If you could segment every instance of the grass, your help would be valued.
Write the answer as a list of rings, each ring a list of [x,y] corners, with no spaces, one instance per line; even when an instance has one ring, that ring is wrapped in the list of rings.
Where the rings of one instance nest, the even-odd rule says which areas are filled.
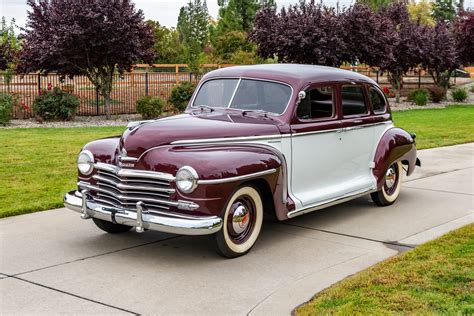
[[[329,314],[352,315],[365,315],[407,314],[426,315],[436,314],[459,315],[474,315],[474,224],[471,224],[412,250],[387,260],[342,281],[319,293],[309,302],[297,309],[296,315],[325,315]]]
[[[82,146],[93,139],[121,134],[123,127],[95,127],[93,128],[68,128],[10,129],[0,129],[0,217],[16,215],[59,207],[62,207],[62,195],[75,187],[76,179],[76,169],[75,162],[77,154]],[[430,109],[414,110],[393,113],[397,125],[409,131],[417,133],[417,148],[426,148],[456,144],[474,141],[474,106],[455,106],[445,109]]]
[[[0,130],[0,217],[16,215],[54,208],[61,207],[63,194],[76,187],[76,157],[82,146],[93,139],[122,134],[124,127],[97,127],[95,128],[45,128],[23,129],[6,129]]]
[[[406,111],[393,112],[393,119],[396,125],[410,132],[415,132],[417,136],[416,140],[418,149],[423,149],[465,143],[474,141],[474,105],[454,105],[444,109],[418,109]]]

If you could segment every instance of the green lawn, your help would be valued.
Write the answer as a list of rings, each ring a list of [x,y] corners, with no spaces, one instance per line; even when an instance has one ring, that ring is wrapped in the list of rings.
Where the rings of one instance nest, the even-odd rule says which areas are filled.
[[[423,149],[472,142],[474,141],[474,105],[457,105],[451,106],[445,109],[420,109],[398,112],[393,112],[393,118],[396,125],[405,129],[410,132],[415,132],[417,136],[416,140],[418,149]]]
[[[366,315],[406,314],[425,315],[439,314],[454,315],[474,315],[474,223],[412,250],[387,260],[353,276],[348,278],[317,294],[312,300],[297,309],[296,315],[326,315],[330,314],[351,315]]]
[[[24,129],[0,129],[0,217],[15,215],[53,208],[62,207],[62,198],[64,193],[75,188],[77,172],[75,160],[82,146],[91,140],[102,137],[121,134],[124,127],[101,127],[99,128],[46,128]]]
[[[57,129],[49,128],[27,129],[0,129],[0,217],[15,215],[53,208],[62,206],[62,197],[64,193],[75,187],[76,177],[76,170],[75,161],[80,148],[89,141],[98,138],[121,134],[123,127],[96,127],[94,128],[66,128]],[[397,125],[417,134],[417,142],[418,148],[425,148],[469,142],[474,141],[474,106],[455,106],[446,109],[422,110],[415,110],[394,113],[394,118]]]

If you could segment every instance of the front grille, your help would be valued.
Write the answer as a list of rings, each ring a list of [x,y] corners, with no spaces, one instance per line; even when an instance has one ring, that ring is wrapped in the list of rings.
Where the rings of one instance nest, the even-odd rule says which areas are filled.
[[[143,202],[146,209],[150,211],[158,211],[169,210],[171,206],[175,206],[179,203],[170,200],[170,194],[176,192],[169,183],[174,180],[173,175],[156,172],[127,169],[122,169],[115,166],[101,163],[98,163],[93,166],[97,169],[97,173],[93,177],[96,181],[96,186],[85,182],[79,182],[79,187],[89,190],[96,202],[102,203],[108,205],[132,210],[136,211],[136,203],[139,201]]]

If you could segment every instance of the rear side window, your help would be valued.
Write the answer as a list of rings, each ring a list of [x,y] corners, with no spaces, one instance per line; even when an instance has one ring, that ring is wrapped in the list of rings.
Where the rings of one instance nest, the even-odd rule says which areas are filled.
[[[370,88],[369,93],[373,110],[376,113],[381,113],[385,112],[386,106],[385,98],[383,96],[378,90],[374,88]]]
[[[344,85],[341,89],[341,99],[343,115],[346,116],[366,114],[368,113],[367,106],[365,102],[364,91],[362,86],[354,85]]]
[[[321,119],[330,118],[334,116],[333,89],[331,86],[324,86],[311,89],[307,92],[306,98],[302,100],[298,106],[297,113],[298,118],[303,119]]]

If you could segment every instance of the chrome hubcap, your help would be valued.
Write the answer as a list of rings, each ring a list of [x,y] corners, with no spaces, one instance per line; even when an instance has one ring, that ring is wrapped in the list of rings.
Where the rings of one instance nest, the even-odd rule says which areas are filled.
[[[396,173],[392,165],[387,171],[385,177],[385,181],[386,185],[388,188],[392,188],[395,185],[396,181]]]
[[[235,233],[240,234],[246,230],[249,224],[249,212],[247,208],[243,205],[239,205],[235,210],[232,216],[232,226]]]

